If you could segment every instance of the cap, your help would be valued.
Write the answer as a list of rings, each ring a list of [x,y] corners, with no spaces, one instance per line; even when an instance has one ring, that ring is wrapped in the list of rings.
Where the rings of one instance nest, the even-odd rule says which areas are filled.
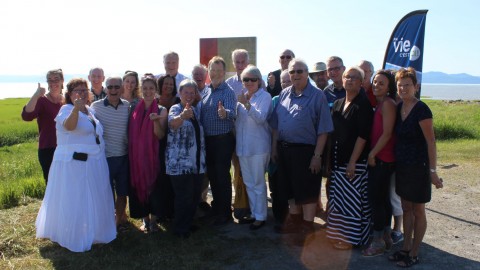
[[[327,69],[326,64],[322,62],[318,62],[316,63],[315,63],[311,70],[310,69],[309,73],[314,73],[324,71],[328,70]]]

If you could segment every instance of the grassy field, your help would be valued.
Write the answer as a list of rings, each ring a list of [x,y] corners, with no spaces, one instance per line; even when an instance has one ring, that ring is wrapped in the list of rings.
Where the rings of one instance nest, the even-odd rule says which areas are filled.
[[[188,240],[179,240],[169,233],[169,226],[164,226],[163,231],[153,235],[146,235],[137,230],[141,222],[130,219],[131,225],[129,232],[118,234],[118,238],[108,245],[95,245],[90,252],[80,253],[72,253],[50,241],[35,238],[35,220],[45,187],[37,158],[36,123],[26,123],[21,120],[20,113],[22,106],[26,103],[25,99],[0,100],[0,121],[1,125],[0,140],[14,142],[4,137],[24,137],[16,143],[6,143],[0,150],[0,269],[207,269],[315,269],[320,265],[307,266],[309,261],[328,263],[337,260],[346,265],[324,268],[361,269],[381,269],[390,267],[386,259],[381,257],[366,260],[358,253],[340,253],[331,250],[323,232],[319,232],[322,242],[317,243],[317,253],[310,253],[306,250],[293,247],[288,236],[279,236],[272,233],[271,224],[259,231],[252,233],[245,226],[233,224],[219,231],[205,225]],[[448,189],[453,192],[471,191],[478,190],[476,172],[480,163],[480,104],[475,102],[450,104],[440,101],[427,101],[434,114],[434,121],[438,140],[437,144],[439,169],[442,176],[449,181]],[[24,130],[31,129],[32,133],[23,134]],[[344,256],[337,259],[333,256]]]

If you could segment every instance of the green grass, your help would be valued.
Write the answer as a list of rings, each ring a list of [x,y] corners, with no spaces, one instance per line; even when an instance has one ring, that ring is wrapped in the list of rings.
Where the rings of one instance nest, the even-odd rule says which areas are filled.
[[[426,104],[429,106],[433,113],[435,134],[437,140],[475,139],[480,139],[480,102],[450,102],[435,100],[425,100]]]
[[[0,147],[12,145],[35,139],[38,135],[38,130],[37,126],[36,121],[26,122],[21,119],[21,114],[23,107],[28,101],[28,99],[22,98],[13,98],[9,99],[0,100]]]
[[[37,153],[37,142],[29,142],[26,143],[9,146],[0,147],[0,209],[11,207],[28,201],[27,197],[34,198],[42,198],[44,193],[45,187],[44,181],[40,166],[38,162]]]

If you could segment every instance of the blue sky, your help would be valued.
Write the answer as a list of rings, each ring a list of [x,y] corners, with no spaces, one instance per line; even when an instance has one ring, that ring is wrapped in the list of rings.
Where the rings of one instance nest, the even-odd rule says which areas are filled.
[[[0,75],[30,75],[45,74],[47,70],[60,67],[67,73],[86,74],[91,67],[100,66],[109,74],[123,73],[126,69],[156,73],[163,72],[162,55],[172,49],[180,54],[180,72],[190,74],[192,66],[199,62],[199,38],[257,36],[257,63],[263,74],[279,68],[278,55],[284,48],[290,48],[310,65],[318,61],[324,61],[328,56],[335,55],[342,57],[346,66],[356,65],[362,59],[371,60],[377,69],[381,66],[388,40],[397,22],[406,14],[416,9],[428,9],[424,55],[424,71],[440,71],[448,73],[468,73],[480,77],[480,61],[478,29],[480,25],[479,5],[477,1],[412,0],[396,1],[373,0],[357,1],[298,1],[218,1],[170,1],[158,0],[116,1],[84,0],[80,1],[58,0],[9,0],[2,3],[2,15],[0,19],[0,31],[2,38],[0,45]]]

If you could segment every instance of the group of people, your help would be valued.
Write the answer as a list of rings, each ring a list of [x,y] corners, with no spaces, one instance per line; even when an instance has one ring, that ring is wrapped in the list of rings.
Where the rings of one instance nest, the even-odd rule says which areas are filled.
[[[232,178],[229,169],[233,167],[235,194],[246,192],[248,204],[238,207],[235,197],[235,217],[240,224],[250,224],[250,230],[257,230],[264,226],[267,219],[267,188],[265,178],[267,172],[276,233],[296,233],[306,240],[315,234],[314,219],[318,210],[325,207],[327,236],[333,247],[341,250],[362,247],[364,256],[381,255],[392,247],[391,216],[403,216],[404,246],[388,258],[404,268],[418,263],[419,247],[426,230],[425,204],[431,200],[431,185],[441,188],[443,184],[436,171],[436,153],[432,114],[427,105],[415,97],[418,88],[416,73],[412,68],[397,71],[379,70],[373,75],[373,64],[363,60],[359,66],[345,67],[341,58],[333,56],[309,69],[305,61],[295,57],[291,50],[284,50],[279,56],[280,69],[269,73],[265,83],[259,68],[249,64],[249,52],[243,49],[236,49],[231,54],[236,74],[226,80],[226,63],[219,55],[212,58],[206,67],[198,64],[193,68],[191,80],[178,72],[179,55],[172,51],[164,55],[165,74],[155,75],[148,73],[140,78],[136,72],[126,71],[123,77],[108,77],[103,88],[104,75],[102,68],[93,68],[88,77],[91,83],[91,91],[85,79],[71,79],[63,96],[63,74],[60,69],[47,72],[48,94],[40,84],[21,114],[25,120],[39,119],[39,159],[48,186],[37,219],[37,238],[48,238],[73,251],[86,251],[95,243],[107,243],[115,238],[116,230],[125,229],[127,197],[131,217],[143,219],[141,230],[151,232],[158,230],[158,221],[173,219],[173,233],[186,239],[194,228],[194,217],[199,204],[210,208],[205,195],[209,184],[213,198],[208,216],[213,218],[213,225],[222,226],[232,222]],[[322,176],[326,177],[327,203],[321,201]],[[393,228],[399,231],[400,223]],[[211,84],[206,84],[208,74]]]

